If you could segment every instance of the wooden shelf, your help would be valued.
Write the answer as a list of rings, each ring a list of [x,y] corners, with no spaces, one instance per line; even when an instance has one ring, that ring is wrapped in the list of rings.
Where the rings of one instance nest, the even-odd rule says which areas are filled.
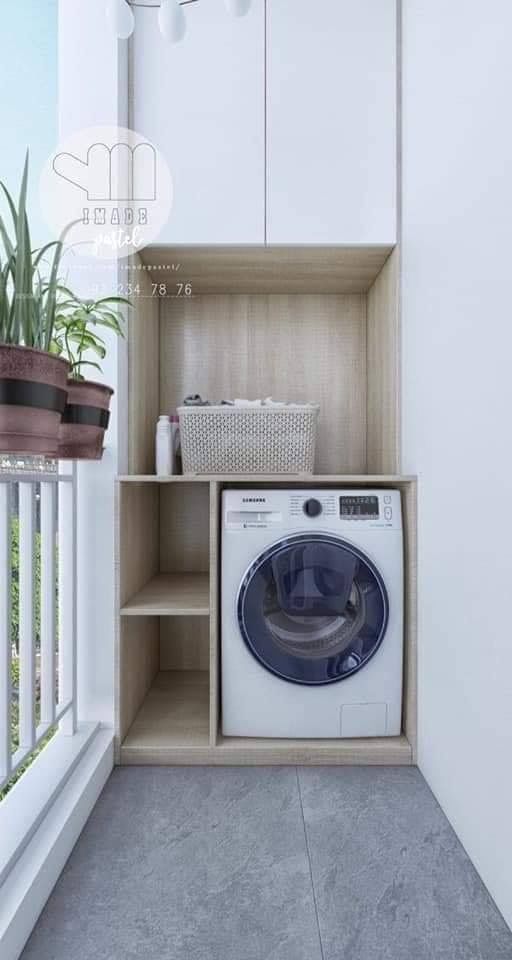
[[[122,475],[117,478],[120,483],[145,483],[162,484],[177,483],[200,482],[208,483],[211,476],[195,475],[188,475],[178,474],[166,476],[161,476],[150,474],[142,475]]]
[[[122,607],[121,616],[208,616],[210,611],[209,596],[209,573],[173,573],[171,574],[160,574],[151,580]]]
[[[196,747],[207,747],[209,742],[209,675],[207,671],[168,671],[158,673],[122,745],[123,756],[139,757],[139,762],[161,762],[162,751]]]
[[[175,475],[167,476],[145,475],[122,475],[117,478],[120,483],[199,483],[219,482],[233,484],[249,484],[270,483],[275,486],[290,484],[291,485],[300,484],[304,486],[311,486],[329,484],[380,485],[398,483],[411,483],[416,477],[396,474],[318,475],[307,476],[299,475],[226,474],[220,475]]]

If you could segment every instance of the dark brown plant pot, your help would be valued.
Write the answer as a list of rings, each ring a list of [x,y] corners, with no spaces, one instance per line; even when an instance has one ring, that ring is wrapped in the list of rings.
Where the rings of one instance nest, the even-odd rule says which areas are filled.
[[[100,460],[102,456],[104,435],[109,423],[109,411],[110,401],[114,391],[106,385],[90,381],[69,379],[67,383],[68,395],[59,433],[58,459]]]
[[[0,453],[13,453],[43,455],[53,457],[57,456],[59,428],[67,397],[68,362],[62,358],[28,347],[0,344]]]

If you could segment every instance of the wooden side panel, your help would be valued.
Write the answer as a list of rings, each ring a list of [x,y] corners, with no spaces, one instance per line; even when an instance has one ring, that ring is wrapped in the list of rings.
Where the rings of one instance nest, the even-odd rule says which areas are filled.
[[[158,487],[142,484],[119,484],[119,491],[118,535],[120,568],[119,575],[119,604],[121,608],[136,593],[158,572],[159,554],[159,510]]]
[[[209,667],[210,671],[210,746],[216,746],[219,727],[220,705],[220,640],[219,636],[220,614],[220,507],[221,485],[213,481],[210,485],[210,619],[209,623],[210,655]]]
[[[366,299],[364,294],[347,295],[219,295],[163,300],[161,307],[161,404],[164,409],[174,409],[188,393],[199,393],[205,398],[219,400],[245,397],[318,402],[321,408],[317,449],[316,471],[320,473],[364,473],[366,469]]]
[[[159,343],[159,297],[152,297],[152,279],[144,269],[133,274],[140,289],[140,295],[132,297],[133,309],[129,311],[128,344],[128,405],[129,409],[128,460],[130,473],[153,473],[155,468],[154,453],[156,421],[160,412],[159,401],[159,385],[157,376]],[[134,259],[134,266],[142,263],[138,254]]]
[[[157,618],[140,617],[123,619],[120,628],[119,672],[120,689],[118,725],[117,735],[121,744],[132,724],[148,692],[159,669],[159,627]]]
[[[154,618],[120,618],[119,611],[122,605],[156,572],[158,563],[158,490],[149,485],[117,483],[116,489],[115,572],[115,589],[117,605],[114,668],[115,731],[116,761],[120,760],[120,745],[150,687],[159,666],[159,639],[158,620]]]
[[[395,248],[368,293],[367,304],[367,366],[368,382],[367,405],[367,470],[374,473],[399,473],[400,429],[400,369],[399,362],[400,352],[399,305],[399,249]]]

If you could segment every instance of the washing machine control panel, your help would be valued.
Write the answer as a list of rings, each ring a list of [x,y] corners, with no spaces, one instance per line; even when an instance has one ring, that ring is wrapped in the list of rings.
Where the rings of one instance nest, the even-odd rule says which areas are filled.
[[[400,527],[400,494],[396,491],[316,491],[314,496],[300,492],[294,493],[289,497],[289,518],[322,522],[326,519],[333,520],[337,518],[344,524],[361,524],[374,527]]]
[[[224,523],[226,528],[242,530],[280,528],[331,530],[339,532],[355,529],[401,529],[401,515],[400,492],[395,490],[335,489],[316,488],[312,490],[296,489],[292,490],[280,489],[257,491],[229,491],[229,497],[225,502]]]

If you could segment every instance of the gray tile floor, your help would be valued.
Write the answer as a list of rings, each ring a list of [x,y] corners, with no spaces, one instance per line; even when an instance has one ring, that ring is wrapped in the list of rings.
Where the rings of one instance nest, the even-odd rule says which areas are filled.
[[[118,768],[113,773],[23,953],[23,960],[428,960],[512,960],[512,936],[419,772],[413,768],[273,768]]]

